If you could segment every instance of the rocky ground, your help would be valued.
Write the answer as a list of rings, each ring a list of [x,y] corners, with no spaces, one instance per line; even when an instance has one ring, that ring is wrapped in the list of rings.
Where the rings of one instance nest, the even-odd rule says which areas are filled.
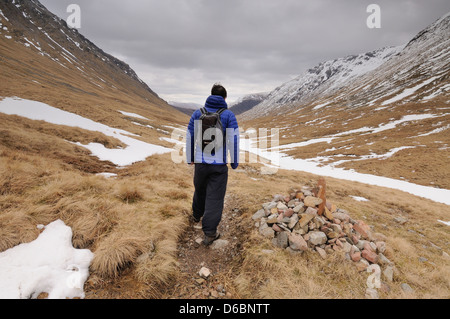
[[[225,206],[222,220],[218,230],[222,236],[210,246],[206,248],[201,242],[203,239],[203,233],[201,227],[201,223],[191,223],[179,243],[178,251],[179,251],[178,260],[182,279],[174,286],[173,291],[168,293],[169,298],[180,299],[211,299],[224,298],[228,299],[239,298],[233,288],[231,283],[233,275],[233,270],[239,263],[242,246],[242,237],[243,233],[240,218],[241,213],[238,206],[236,198],[232,194],[228,194],[225,199]]]

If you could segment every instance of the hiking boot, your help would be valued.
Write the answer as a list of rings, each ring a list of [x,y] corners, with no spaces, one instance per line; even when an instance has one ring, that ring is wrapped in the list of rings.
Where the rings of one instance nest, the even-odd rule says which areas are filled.
[[[202,245],[208,246],[210,245],[215,241],[220,238],[220,233],[216,233],[216,235],[212,236],[206,236],[205,234],[205,237],[202,243],[204,244]]]

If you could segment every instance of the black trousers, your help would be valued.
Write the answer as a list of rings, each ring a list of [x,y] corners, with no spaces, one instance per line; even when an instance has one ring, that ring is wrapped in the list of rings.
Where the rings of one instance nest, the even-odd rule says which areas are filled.
[[[224,200],[227,188],[228,176],[228,165],[223,165],[195,164],[195,170],[194,181],[195,191],[193,199],[193,215],[198,219],[203,217],[202,224],[203,231],[206,236],[213,236],[216,234],[218,226],[221,220],[224,206]]]

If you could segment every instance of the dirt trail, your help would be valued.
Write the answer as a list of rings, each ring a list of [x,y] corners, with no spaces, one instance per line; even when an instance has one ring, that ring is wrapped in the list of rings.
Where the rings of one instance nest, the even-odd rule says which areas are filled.
[[[233,279],[235,275],[234,267],[238,267],[241,259],[242,243],[242,235],[245,234],[240,225],[241,217],[237,197],[232,194],[227,194],[225,201],[225,205],[222,219],[218,230],[221,234],[220,240],[225,240],[229,242],[222,248],[214,248],[214,244],[209,247],[203,245],[196,242],[203,238],[203,233],[201,229],[201,222],[197,224],[190,224],[185,234],[179,243],[178,251],[179,251],[178,259],[181,275],[179,282],[167,294],[167,298],[184,299],[239,298],[233,287]],[[206,267],[211,271],[211,275],[206,280],[200,277],[199,271],[202,267]]]

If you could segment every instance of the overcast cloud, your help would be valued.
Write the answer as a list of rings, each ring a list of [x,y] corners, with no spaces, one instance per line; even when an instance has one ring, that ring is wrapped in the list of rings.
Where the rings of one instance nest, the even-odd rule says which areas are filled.
[[[293,0],[68,0],[40,0],[48,9],[65,20],[70,15],[66,11],[67,6],[73,2],[81,6],[81,33],[105,51],[128,63],[145,82],[161,97],[168,101],[204,103],[213,83],[220,82],[228,88],[230,102],[245,94],[269,91],[323,61],[374,50],[387,46],[395,46],[407,43],[420,31],[450,10],[450,2],[445,0]],[[369,29],[365,23],[370,14],[365,11],[370,3],[377,3],[381,8],[381,29]]]

